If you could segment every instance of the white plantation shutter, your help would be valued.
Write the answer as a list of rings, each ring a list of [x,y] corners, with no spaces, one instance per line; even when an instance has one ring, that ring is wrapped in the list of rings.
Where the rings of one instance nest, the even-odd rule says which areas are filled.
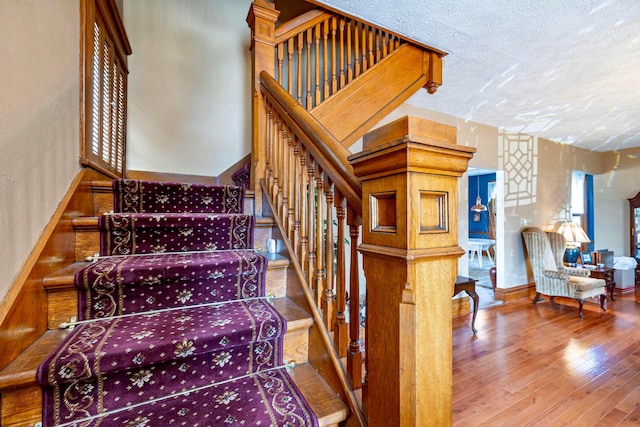
[[[131,52],[114,0],[84,0],[82,5],[85,9],[85,52],[85,74],[84,109],[85,113],[84,130],[84,140],[81,159],[82,163],[115,177],[123,177],[125,170],[126,140],[126,97],[127,69],[126,58]]]

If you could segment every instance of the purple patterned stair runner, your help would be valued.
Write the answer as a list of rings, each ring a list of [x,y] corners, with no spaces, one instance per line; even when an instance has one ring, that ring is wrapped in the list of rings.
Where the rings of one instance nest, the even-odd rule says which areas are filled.
[[[282,365],[282,342],[287,323],[265,298],[266,258],[250,249],[252,245],[253,218],[245,215],[193,214],[114,214],[105,216],[101,240],[122,245],[122,234],[114,238],[114,224],[126,218],[129,225],[130,251],[141,255],[103,257],[77,273],[75,279],[79,291],[80,321],[62,344],[39,367],[37,377],[43,388],[43,426],[153,426],[167,424],[192,426],[239,425],[317,426],[317,420]],[[116,206],[134,206],[144,212],[165,202],[181,212],[214,204],[222,209],[243,209],[242,190],[232,187],[211,187],[124,180],[114,182]],[[153,247],[165,242],[172,249],[203,252],[153,254]],[[201,249],[204,242],[214,244],[218,250]]]
[[[203,304],[245,298],[252,298],[264,295],[266,265],[266,258],[251,249],[208,252],[160,254],[102,258],[76,273],[75,282],[79,289],[79,316],[80,320],[183,306]]]
[[[165,212],[184,213],[243,213],[244,189],[236,186],[210,186],[198,184],[172,183],[163,183],[139,180],[114,180],[113,184],[114,198],[114,211],[132,213],[161,213]]]
[[[168,213],[164,214],[155,213],[127,214],[116,213],[103,215],[99,218],[100,240],[100,255],[128,255],[132,254],[199,251],[208,251],[232,249],[245,249],[253,247],[253,233],[254,217],[250,215],[236,214]]]

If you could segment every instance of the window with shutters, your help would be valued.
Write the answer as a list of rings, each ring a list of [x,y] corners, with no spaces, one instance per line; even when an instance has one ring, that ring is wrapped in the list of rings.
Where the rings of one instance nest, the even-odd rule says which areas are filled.
[[[82,32],[83,85],[82,98],[84,117],[81,121],[81,163],[96,169],[113,177],[123,177],[125,170],[126,140],[127,71],[127,55],[131,55],[131,49],[116,5],[114,0],[81,0]]]

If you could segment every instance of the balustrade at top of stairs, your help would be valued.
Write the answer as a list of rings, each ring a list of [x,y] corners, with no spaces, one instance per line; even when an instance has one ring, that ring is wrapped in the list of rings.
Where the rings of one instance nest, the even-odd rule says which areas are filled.
[[[37,369],[37,380],[43,390],[43,425],[125,425],[148,426],[177,422],[183,425],[315,425],[339,422],[347,415],[344,409],[328,418],[307,401],[292,378],[309,378],[311,367],[303,365],[290,369],[284,335],[287,331],[287,317],[302,318],[307,314],[292,302],[267,296],[266,272],[270,256],[253,250],[254,216],[243,214],[243,189],[238,187],[156,183],[147,181],[114,180],[114,208],[124,212],[106,214],[100,219],[101,253],[94,262],[77,270],[73,278],[78,291],[78,320],[64,339]]]

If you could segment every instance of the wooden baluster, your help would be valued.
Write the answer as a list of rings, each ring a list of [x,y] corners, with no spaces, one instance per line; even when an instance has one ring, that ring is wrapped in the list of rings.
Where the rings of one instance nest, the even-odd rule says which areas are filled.
[[[308,198],[309,184],[306,163],[306,148],[300,143],[300,167],[301,183],[300,206],[300,250],[299,254],[300,264],[304,270],[306,270],[308,251],[308,216]]]
[[[374,45],[375,29],[369,26],[368,31],[368,66],[369,68],[373,66],[375,64]]]
[[[335,16],[331,18],[331,46],[332,58],[331,62],[332,66],[331,79],[331,83],[330,94],[336,93],[338,86],[337,76],[336,72],[337,68],[336,59],[336,49],[341,47],[336,46],[337,20]]]
[[[381,60],[382,56],[381,47],[381,39],[382,35],[380,30],[375,30],[374,28],[375,40],[375,62],[377,63]]]
[[[382,56],[383,58],[387,56],[389,52],[388,51],[388,36],[386,32],[383,32],[382,41]]]
[[[293,62],[294,52],[295,38],[290,38],[287,43],[288,53],[288,67],[287,71],[288,81],[288,90],[291,95],[295,98],[294,92],[293,75]]]
[[[278,212],[284,228],[286,229],[287,225],[286,221],[288,216],[288,190],[290,183],[288,172],[288,157],[289,153],[288,148],[290,136],[289,128],[283,122],[283,128],[280,157],[280,166],[281,170],[280,175],[280,203],[278,207]]]
[[[347,211],[347,221],[350,231],[350,246],[351,250],[350,261],[349,324],[350,336],[349,347],[347,357],[347,371],[354,389],[361,388],[362,384],[362,354],[360,344],[360,312],[359,265],[357,249],[359,237],[360,228],[362,220],[349,205]]]
[[[302,86],[303,78],[302,73],[303,55],[304,37],[304,33],[298,33],[297,50],[298,55],[297,58],[297,94],[296,98],[298,103],[302,105]]]
[[[347,41],[346,45],[347,51],[347,83],[352,82],[354,75],[354,66],[352,56],[352,21],[349,21],[347,25]]]
[[[315,65],[314,63],[315,79],[314,101],[313,105],[314,107],[321,102],[321,96],[320,73],[320,40],[322,36],[321,31],[321,24],[317,24],[315,27],[315,36],[314,40],[315,44]],[[326,58],[325,60],[325,67],[326,65]]]
[[[327,176],[324,187],[326,207],[325,212],[326,235],[325,242],[325,279],[322,306],[322,310],[324,322],[328,330],[333,330],[334,323],[333,318],[335,310],[334,295],[334,278],[335,246],[333,228],[333,204],[334,200],[333,185],[332,181]]]
[[[291,203],[291,208],[293,211],[293,236],[292,240],[295,254],[299,257],[300,253],[300,214],[301,210],[300,206],[301,194],[303,190],[302,183],[302,175],[300,172],[299,162],[300,154],[299,142],[296,136],[293,141],[293,167],[294,185],[292,189],[293,191]]]
[[[322,197],[324,192],[324,186],[323,171],[317,163],[316,165],[316,194],[315,201],[316,205],[315,226],[315,239],[316,243],[315,247],[316,253],[315,280],[314,286],[315,290],[315,298],[317,307],[321,308],[324,289],[324,251],[325,247],[324,243],[325,237],[323,221],[324,221]]]
[[[337,233],[336,279],[336,309],[334,331],[334,344],[340,357],[346,357],[349,339],[345,313],[346,307],[346,267],[345,244],[345,234],[346,200],[338,190],[335,194],[336,205]]]
[[[356,78],[360,75],[361,59],[359,51],[360,47],[359,36],[360,32],[358,23],[354,23],[354,78]]]
[[[272,106],[267,102],[265,102],[266,116],[267,118],[266,123],[267,127],[265,135],[266,145],[267,145],[265,171],[265,181],[267,188],[271,188],[273,180],[273,117]]]
[[[306,79],[306,109],[309,110],[313,108],[312,97],[312,82],[311,73],[312,68],[311,66],[312,48],[313,36],[311,27],[306,33],[307,34],[306,41]]]
[[[290,241],[294,243],[294,221],[295,193],[296,185],[298,182],[298,178],[295,173],[295,166],[297,163],[296,155],[297,147],[294,134],[290,134],[288,141],[288,148],[287,146],[288,158],[287,166],[288,172],[288,201],[287,224],[287,234]],[[294,146],[296,146],[296,150],[294,152]]]
[[[284,44],[280,43],[277,47],[277,80],[281,85],[285,85],[284,84],[282,77],[284,53]]]
[[[388,34],[387,46],[387,50],[388,54],[391,54],[394,50],[394,37],[392,34]]]
[[[344,55],[345,45],[344,41],[345,29],[345,19],[341,17],[339,23],[339,29],[340,35],[339,39],[340,39],[338,48],[339,48],[340,57],[339,70],[339,88],[343,88],[346,83],[345,68],[345,60]]]
[[[323,22],[323,34],[322,32],[323,40],[323,95],[322,100],[323,100],[329,97],[329,73],[328,69],[329,61],[328,42],[329,32],[330,34],[329,26],[330,20],[328,19]],[[334,67],[334,62],[332,62],[332,67]],[[321,101],[317,102],[320,103]]]
[[[315,170],[314,161],[309,152],[307,150],[307,166],[308,182],[307,205],[308,213],[307,217],[308,245],[308,265],[305,267],[307,275],[307,281],[311,287],[313,286],[315,275],[316,252],[315,251],[315,218],[316,214],[315,201]]]
[[[367,54],[368,52],[367,45],[368,35],[368,31],[367,27],[363,22],[362,26],[362,30],[361,28],[362,34],[361,39],[362,47],[361,51],[362,57],[361,64],[362,72],[366,71],[368,68]]]
[[[277,197],[277,183],[278,163],[277,165],[278,157],[277,152],[278,154],[279,119],[275,111],[276,110],[272,110],[273,116],[271,131],[272,147],[272,171],[270,191],[272,203],[276,203]]]
[[[273,195],[273,202],[276,206],[276,210],[278,211],[273,214],[278,214],[280,210],[281,206],[280,179],[281,175],[281,158],[282,136],[282,130],[283,124],[279,117],[277,123],[277,131],[275,141],[275,161],[274,163],[275,169]]]

